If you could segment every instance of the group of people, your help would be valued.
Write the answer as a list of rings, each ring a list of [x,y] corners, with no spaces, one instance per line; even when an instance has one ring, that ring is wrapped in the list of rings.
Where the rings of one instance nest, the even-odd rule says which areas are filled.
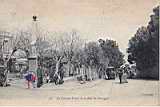
[[[49,74],[42,71],[44,70],[42,68],[39,64],[38,67],[36,71],[37,72],[31,71],[27,71],[26,75],[25,73],[25,78],[27,82],[27,88],[31,88],[31,83],[32,85],[32,87],[35,88],[37,87],[38,88],[42,86],[43,84],[44,75],[46,78],[45,78],[47,83],[50,81],[49,76]],[[127,71],[123,69],[119,69],[118,71],[118,75],[120,83],[120,84],[123,83],[128,83],[127,78]]]
[[[27,87],[28,89],[31,88],[31,83],[34,89],[35,88],[37,87],[38,88],[42,86],[43,85],[43,81],[44,73],[41,66],[39,64],[38,67],[36,71],[37,72],[31,71],[27,71],[26,75],[25,73],[25,78],[27,82]]]

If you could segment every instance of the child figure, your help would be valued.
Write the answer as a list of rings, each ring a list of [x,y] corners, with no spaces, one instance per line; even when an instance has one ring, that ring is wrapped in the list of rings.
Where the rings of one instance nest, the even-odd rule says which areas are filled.
[[[49,83],[50,81],[49,74],[47,72],[46,77],[46,82]]]
[[[34,72],[32,72],[32,84],[33,88],[36,88],[36,76]]]

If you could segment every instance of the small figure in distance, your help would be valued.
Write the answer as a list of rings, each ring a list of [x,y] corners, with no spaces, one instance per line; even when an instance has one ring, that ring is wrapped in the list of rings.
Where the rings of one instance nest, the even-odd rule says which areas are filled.
[[[120,68],[118,72],[120,83],[121,85],[122,81],[123,70]]]

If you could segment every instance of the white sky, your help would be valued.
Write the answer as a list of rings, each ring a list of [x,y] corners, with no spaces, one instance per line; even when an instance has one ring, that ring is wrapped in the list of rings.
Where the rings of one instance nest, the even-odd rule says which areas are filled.
[[[149,20],[149,16],[152,12],[153,8],[158,5],[158,0],[0,0],[0,30],[5,30],[7,31],[21,29],[25,29],[32,26],[32,16],[37,14],[39,21],[39,26],[44,29],[48,31],[70,31],[74,29],[78,30],[84,38],[92,40],[97,40],[100,38],[112,38],[117,41],[121,50],[125,53],[128,43],[129,38],[135,34],[138,27],[142,26],[146,26]]]

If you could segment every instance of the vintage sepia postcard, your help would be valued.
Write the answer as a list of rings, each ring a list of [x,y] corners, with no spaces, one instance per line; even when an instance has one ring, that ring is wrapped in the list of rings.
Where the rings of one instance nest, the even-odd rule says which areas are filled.
[[[159,61],[159,0],[0,0],[0,106],[160,106],[160,84]]]

